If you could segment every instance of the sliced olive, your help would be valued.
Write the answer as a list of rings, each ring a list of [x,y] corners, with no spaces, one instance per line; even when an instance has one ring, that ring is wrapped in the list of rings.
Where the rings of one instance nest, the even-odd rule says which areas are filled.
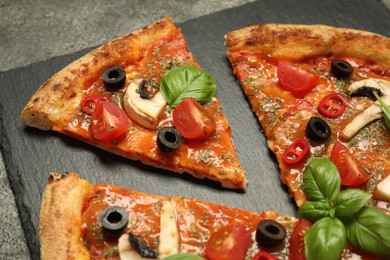
[[[334,59],[331,64],[331,71],[333,75],[337,78],[348,78],[354,70],[350,63],[349,63],[346,61],[342,60],[338,60]]]
[[[157,145],[161,151],[166,152],[172,152],[179,148],[182,142],[182,136],[181,134],[176,128],[172,127],[161,127],[158,133],[157,140]]]
[[[150,248],[144,239],[140,236],[136,236],[130,233],[129,236],[129,240],[133,248],[140,254],[142,258],[157,259],[158,255],[158,253]]]
[[[117,206],[112,206],[107,208],[102,212],[100,216],[100,220],[101,224],[105,230],[114,233],[121,231],[123,228],[127,226],[128,220],[128,213],[125,208]]]
[[[368,86],[364,86],[359,88],[349,95],[352,97],[358,96],[362,96],[367,97],[373,100],[376,100],[376,98],[374,94],[375,91],[380,97],[384,95],[383,94],[380,89],[375,88]]]
[[[286,230],[284,226],[277,222],[273,220],[271,220],[265,219],[260,222],[257,228],[256,235],[256,242],[265,247],[273,247],[279,244],[283,241],[286,236]]]
[[[104,71],[102,75],[102,79],[106,87],[111,90],[116,90],[122,88],[123,88],[124,85],[126,80],[126,75],[125,71],[122,66],[115,65],[108,68]]]
[[[329,138],[331,134],[331,130],[328,124],[322,119],[318,117],[312,117],[307,124],[306,129],[306,135],[311,139],[317,141],[323,141]]]
[[[144,99],[149,99],[153,98],[153,97],[159,90],[158,88],[154,87],[151,83],[146,80],[142,80],[141,84],[140,82],[139,91],[140,97]]]

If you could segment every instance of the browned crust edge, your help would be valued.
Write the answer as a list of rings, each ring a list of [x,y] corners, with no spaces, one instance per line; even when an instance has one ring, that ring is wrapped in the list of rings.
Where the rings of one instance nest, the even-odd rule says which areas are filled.
[[[276,58],[298,60],[322,55],[329,56],[333,55],[354,57],[368,61],[372,61],[385,66],[390,66],[390,38],[377,34],[361,30],[334,27],[323,25],[280,24],[259,24],[250,26],[234,31],[230,32],[225,35],[225,44],[229,52],[244,50],[255,51],[262,51]]]
[[[168,16],[151,24],[137,31],[113,40],[90,52],[70,64],[49,79],[37,90],[20,115],[23,122],[30,126],[39,128],[43,130],[58,130],[61,126],[69,111],[71,111],[80,104],[84,83],[94,78],[106,68],[123,60],[136,61],[141,59],[141,47],[151,42],[160,37],[176,30],[173,20]]]
[[[41,259],[90,259],[89,251],[82,243],[81,234],[82,214],[82,210],[84,198],[91,188],[91,185],[87,181],[80,179],[78,174],[72,173],[66,173],[64,176],[54,172],[49,174],[48,183],[43,194],[41,207],[39,228],[41,249]]]

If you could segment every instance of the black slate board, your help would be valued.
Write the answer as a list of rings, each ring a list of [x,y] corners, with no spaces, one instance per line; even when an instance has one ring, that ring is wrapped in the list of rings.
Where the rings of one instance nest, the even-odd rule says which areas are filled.
[[[230,122],[233,132],[233,139],[243,166],[247,173],[249,184],[245,193],[220,188],[218,183],[195,179],[186,174],[179,175],[140,164],[106,152],[65,136],[52,132],[45,132],[25,126],[19,119],[19,114],[37,88],[49,77],[72,61],[91,49],[84,50],[71,55],[59,57],[6,72],[0,73],[0,124],[0,146],[6,165],[6,169],[16,200],[32,259],[39,259],[38,221],[41,198],[49,171],[65,172],[70,171],[78,172],[83,177],[93,183],[111,183],[125,188],[163,195],[177,195],[196,198],[216,203],[220,203],[253,211],[272,209],[284,214],[296,214],[296,207],[279,178],[278,168],[273,156],[267,148],[265,139],[258,123],[232,72],[225,54],[223,39],[225,33],[251,24],[262,23],[282,23],[321,24],[367,30],[390,37],[390,13],[380,1],[364,0],[357,1],[263,0],[196,19],[177,25],[183,29],[189,47],[202,67],[215,77],[218,87],[217,94],[221,101],[224,113]]]

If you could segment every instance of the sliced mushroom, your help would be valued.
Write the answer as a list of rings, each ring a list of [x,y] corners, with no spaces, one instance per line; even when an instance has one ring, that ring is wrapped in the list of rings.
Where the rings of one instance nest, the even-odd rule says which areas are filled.
[[[139,89],[141,84],[144,82],[143,79],[136,79],[131,81],[126,90],[123,100],[125,110],[129,117],[141,125],[145,127],[150,129],[154,129],[158,123],[158,119],[160,115],[164,110],[167,104],[164,98],[160,92],[156,93],[152,98],[148,99],[141,97]]]
[[[355,82],[348,87],[347,93],[351,96],[365,96],[370,98],[376,100],[376,99],[373,93],[375,92],[381,97],[385,104],[390,104],[390,81],[383,80],[370,78],[371,79],[367,79]],[[383,112],[380,105],[379,101],[375,101],[371,106],[367,108],[353,119],[343,130],[341,133],[341,137],[345,140],[349,140],[365,126],[375,120],[383,117]]]
[[[164,201],[162,206],[160,218],[160,236],[158,250],[159,257],[162,259],[170,255],[174,254],[179,253],[179,236],[177,224],[177,215],[176,204],[173,200],[171,201]]]

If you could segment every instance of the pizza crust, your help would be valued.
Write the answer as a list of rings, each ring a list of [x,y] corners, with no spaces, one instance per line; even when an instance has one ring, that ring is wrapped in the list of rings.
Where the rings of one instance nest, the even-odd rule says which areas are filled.
[[[142,46],[146,45],[163,36],[177,30],[171,18],[167,17],[152,24],[132,33],[113,40],[90,52],[67,66],[48,80],[39,88],[21,113],[21,118],[27,125],[44,130],[54,130],[59,131],[63,123],[69,121],[69,116],[80,104],[83,94],[84,83],[95,79],[96,75],[100,75],[106,68],[112,65],[117,64],[124,60],[131,61],[137,61],[141,59],[142,51]]]
[[[48,180],[49,182],[44,191],[41,205],[39,229],[41,249],[41,259],[89,259],[90,255],[88,250],[83,244],[81,238],[82,210],[84,198],[92,186],[87,181],[81,180],[77,174],[73,173],[68,173],[64,176],[57,173],[50,173]]]
[[[345,28],[337,28],[324,25],[274,24],[260,24],[251,26],[231,32],[225,35],[225,44],[230,52],[243,50],[254,51],[261,51],[266,53],[277,59],[301,60],[315,56],[350,56],[368,61],[373,61],[385,66],[390,66],[390,39],[384,36],[360,30]]]

